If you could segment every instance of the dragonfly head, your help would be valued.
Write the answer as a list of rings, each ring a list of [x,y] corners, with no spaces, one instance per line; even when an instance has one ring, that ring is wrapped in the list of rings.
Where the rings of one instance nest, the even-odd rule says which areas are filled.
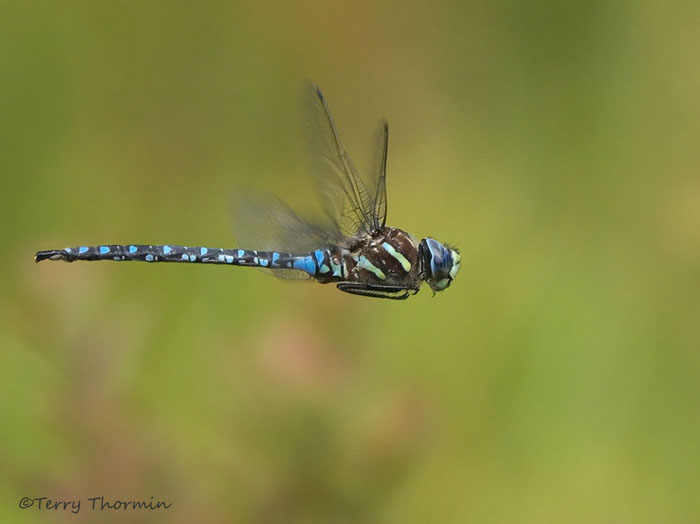
[[[445,245],[432,238],[425,238],[421,240],[419,247],[419,254],[422,264],[424,277],[430,287],[434,293],[445,289],[449,286],[459,270],[460,266],[460,254],[456,249]]]

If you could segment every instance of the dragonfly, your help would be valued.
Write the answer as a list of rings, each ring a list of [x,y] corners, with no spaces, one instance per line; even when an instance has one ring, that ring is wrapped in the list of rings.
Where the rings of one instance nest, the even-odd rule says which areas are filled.
[[[387,208],[386,172],[389,128],[385,119],[378,127],[371,169],[361,177],[344,147],[325,98],[319,87],[309,85],[306,96],[309,113],[307,134],[311,148],[313,180],[324,211],[319,218],[309,219],[298,214],[279,198],[251,195],[240,198],[234,225],[238,243],[247,247],[230,249],[174,245],[110,244],[38,251],[34,261],[53,260],[72,262],[97,260],[195,263],[264,268],[281,278],[313,280],[323,284],[333,283],[343,292],[368,297],[401,300],[418,293],[423,282],[427,283],[434,295],[450,286],[460,268],[460,253],[456,248],[430,237],[418,240],[404,230],[386,226]]]

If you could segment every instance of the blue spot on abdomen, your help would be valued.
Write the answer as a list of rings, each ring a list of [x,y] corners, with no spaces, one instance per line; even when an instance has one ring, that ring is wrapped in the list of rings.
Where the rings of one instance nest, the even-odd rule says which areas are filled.
[[[320,249],[314,251],[314,254],[317,262],[320,267],[323,264],[324,258],[324,251]]]
[[[293,260],[293,268],[301,270],[314,277],[316,270],[316,266],[312,257],[310,256],[300,258]]]

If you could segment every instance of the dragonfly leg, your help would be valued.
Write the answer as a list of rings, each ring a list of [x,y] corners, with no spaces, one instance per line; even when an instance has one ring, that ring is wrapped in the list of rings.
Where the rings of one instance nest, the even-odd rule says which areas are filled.
[[[339,290],[352,294],[376,298],[383,298],[397,300],[403,300],[407,298],[412,294],[416,294],[418,290],[395,286],[371,284],[352,282],[342,282],[336,285]]]

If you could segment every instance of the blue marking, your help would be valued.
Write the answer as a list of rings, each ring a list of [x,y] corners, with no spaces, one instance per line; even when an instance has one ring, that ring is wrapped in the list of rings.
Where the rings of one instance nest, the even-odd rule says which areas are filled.
[[[342,278],[342,269],[341,264],[335,262],[333,257],[331,255],[330,260],[330,262],[333,276]]]
[[[110,250],[110,248],[106,246],[100,246],[99,248],[100,254],[105,254],[109,252]]]
[[[273,266],[276,265],[277,260],[280,258],[280,254],[277,252],[273,252],[272,255],[271,265]]]
[[[259,261],[258,257],[254,257],[253,260],[253,262],[256,266],[259,262]]]
[[[201,249],[200,247],[200,255],[203,256],[207,254],[208,249],[206,247],[202,247]]]
[[[196,259],[196,255],[189,255],[189,258],[190,262],[194,262]]]
[[[189,259],[189,256],[187,254],[183,254],[182,256],[182,260],[186,260],[185,261]]]
[[[234,259],[234,257],[230,255],[226,255],[225,258],[226,262],[230,264],[232,264]]]
[[[260,266],[263,267],[267,267],[267,266],[269,262],[267,259],[261,258],[260,261]]]
[[[243,250],[238,250],[237,256],[239,257],[239,258],[244,256],[245,255],[245,251]]]
[[[79,254],[82,254],[88,251],[88,248],[86,247],[79,247]]]
[[[298,258],[293,261],[293,266],[295,269],[299,269],[307,273],[312,276],[314,276],[316,269],[316,264],[311,256],[307,256]]]
[[[154,260],[154,256],[152,254],[148,254],[145,256],[145,260],[148,262],[152,262]]]
[[[172,251],[172,248],[170,246],[166,245],[164,246],[163,247],[163,252],[166,256],[167,255]]]
[[[331,269],[324,262],[326,254],[326,250],[318,249],[314,251],[314,255],[316,259],[319,268],[319,272],[323,274],[330,272]]]
[[[132,246],[134,245],[130,246],[129,247],[129,253],[132,254],[136,252],[137,250],[136,246]]]

